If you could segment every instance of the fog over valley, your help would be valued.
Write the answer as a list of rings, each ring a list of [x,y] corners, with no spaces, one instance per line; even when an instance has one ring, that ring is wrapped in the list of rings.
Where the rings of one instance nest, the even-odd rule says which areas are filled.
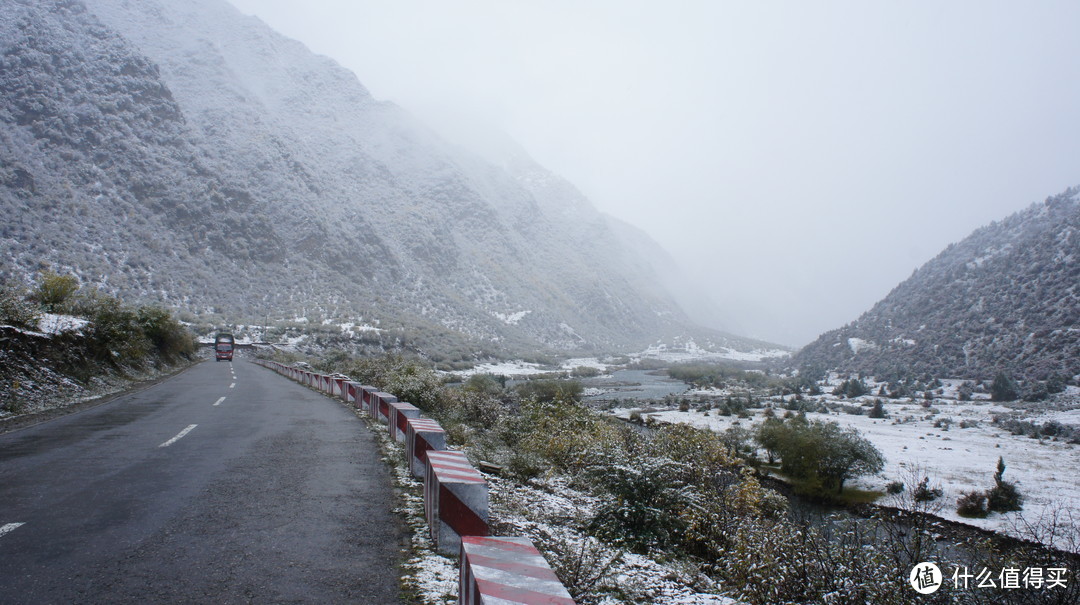
[[[937,253],[978,228],[1079,183],[1078,164],[1080,45],[1070,25],[1080,19],[1080,7],[1070,2],[1046,2],[1033,6],[969,1],[896,5],[843,2],[741,4],[688,1],[674,4],[558,1],[539,3],[405,1],[390,3],[333,1],[235,0],[235,6],[352,69],[374,95],[409,108],[454,142],[487,151],[503,132],[542,164],[576,185],[599,209],[647,230],[706,291],[719,309],[702,313],[703,320],[734,332],[799,347],[825,331],[851,321]]]
[[[899,605],[1074,605],[1080,602],[1080,42],[1077,2],[801,2],[425,0],[0,0],[0,584],[5,602],[184,603],[192,602],[405,603],[543,602],[570,605],[766,605],[804,603]]]

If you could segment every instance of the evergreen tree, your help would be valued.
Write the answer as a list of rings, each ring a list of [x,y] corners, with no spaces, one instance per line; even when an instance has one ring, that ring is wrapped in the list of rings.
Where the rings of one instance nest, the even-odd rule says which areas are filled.
[[[969,382],[963,382],[958,389],[958,397],[960,401],[969,401],[972,399],[973,389],[973,385]]]
[[[997,471],[994,475],[995,485],[987,494],[987,501],[989,510],[997,512],[1004,512],[1017,511],[1022,509],[1023,497],[1019,492],[1014,484],[1007,482],[1002,478],[1006,467],[1003,461],[1003,458],[999,456],[999,460],[997,466]]]
[[[1015,382],[1007,375],[1003,372],[999,372],[995,378],[990,388],[991,396],[992,401],[1016,401],[1019,397],[1019,390]]]
[[[876,399],[872,408],[869,414],[869,418],[880,419],[885,418],[885,414],[883,406],[883,402],[879,399]]]

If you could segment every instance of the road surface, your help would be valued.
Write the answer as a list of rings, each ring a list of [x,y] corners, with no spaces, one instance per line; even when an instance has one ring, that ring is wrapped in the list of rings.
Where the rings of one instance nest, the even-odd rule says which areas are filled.
[[[164,382],[94,408],[0,436],[0,603],[398,603],[398,566],[405,540],[393,507],[390,473],[379,459],[373,434],[346,406],[240,358],[233,363],[206,361]]]

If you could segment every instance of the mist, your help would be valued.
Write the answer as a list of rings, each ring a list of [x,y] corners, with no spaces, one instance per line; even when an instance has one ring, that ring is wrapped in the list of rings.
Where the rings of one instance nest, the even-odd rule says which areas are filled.
[[[1077,147],[1080,136],[1080,42],[1075,35],[1080,6],[1072,2],[1025,3],[977,2],[884,4],[855,2],[779,3],[511,2],[493,0],[446,3],[417,0],[383,2],[232,0],[234,5],[350,69],[375,96],[411,110],[451,141],[479,149],[491,131],[506,133],[544,166],[574,183],[601,210],[644,229],[662,245],[721,310],[696,319],[714,327],[797,347],[821,333],[853,320],[951,242],[1080,181]]]

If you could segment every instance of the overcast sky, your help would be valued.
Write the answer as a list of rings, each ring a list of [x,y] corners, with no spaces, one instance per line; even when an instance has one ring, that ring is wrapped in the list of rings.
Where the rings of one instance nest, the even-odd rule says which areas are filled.
[[[238,8],[350,68],[377,98],[397,102],[452,138],[461,136],[461,124],[480,124],[507,133],[542,164],[576,184],[599,209],[646,230],[700,281],[726,312],[719,325],[736,332],[798,347],[858,317],[925,261],[979,227],[1080,182],[1080,2],[946,1],[920,2],[535,0],[231,0]]]

